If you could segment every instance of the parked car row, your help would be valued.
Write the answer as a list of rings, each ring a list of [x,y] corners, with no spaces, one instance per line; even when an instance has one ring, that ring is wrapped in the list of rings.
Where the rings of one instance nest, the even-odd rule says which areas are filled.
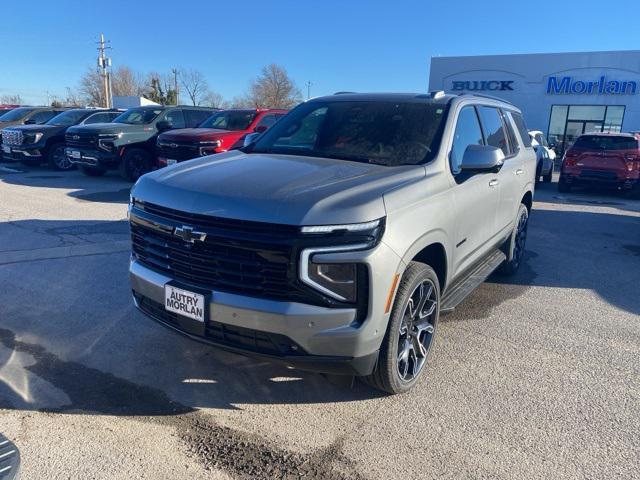
[[[21,107],[0,115],[0,128],[2,132],[2,153],[4,161],[19,161],[28,165],[46,164],[58,170],[68,170],[77,166],[87,175],[100,176],[111,170],[118,170],[127,179],[135,181],[144,173],[175,163],[240,147],[246,134],[264,132],[288,111],[277,109],[241,109],[223,111],[215,108],[179,106],[144,106],[125,111],[100,109],[62,109],[50,107]]]

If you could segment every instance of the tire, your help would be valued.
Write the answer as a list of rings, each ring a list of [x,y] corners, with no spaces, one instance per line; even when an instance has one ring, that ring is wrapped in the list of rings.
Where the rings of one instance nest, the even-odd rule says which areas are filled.
[[[542,161],[539,161],[536,167],[535,182],[536,183],[538,183],[542,174]]]
[[[140,176],[151,171],[152,169],[151,155],[143,149],[133,148],[134,149],[127,150],[124,155],[120,164],[119,171],[122,177],[132,182],[137,181]]]
[[[501,248],[507,258],[500,267],[499,271],[504,275],[510,276],[515,274],[519,268],[522,262],[525,249],[528,226],[529,213],[527,208],[524,204],[520,204],[516,218],[515,224],[511,234]]]
[[[398,394],[407,392],[417,383],[423,374],[436,333],[440,310],[440,289],[438,277],[433,269],[428,265],[416,262],[410,262],[403,276],[395,300],[374,372],[362,380],[375,388],[391,394]],[[430,312],[421,319],[415,310],[412,317],[410,304],[414,305],[422,292],[424,299],[422,313]],[[410,345],[406,355],[400,355],[399,350]],[[418,341],[423,348],[418,347]]]
[[[103,176],[106,172],[106,170],[104,169],[94,167],[86,166],[81,166],[80,169],[82,173],[88,176],[95,177]]]
[[[566,182],[566,181],[561,174],[559,180],[558,187],[558,191],[561,193],[570,193],[572,189],[572,186]]]
[[[74,169],[75,165],[71,163],[67,156],[65,154],[65,147],[64,143],[57,143],[50,146],[48,151],[47,158],[48,165],[52,168],[56,170],[63,171],[68,171]]]
[[[550,183],[552,182],[553,174],[553,167],[551,167],[548,173],[544,175],[542,180],[544,184],[545,183]]]

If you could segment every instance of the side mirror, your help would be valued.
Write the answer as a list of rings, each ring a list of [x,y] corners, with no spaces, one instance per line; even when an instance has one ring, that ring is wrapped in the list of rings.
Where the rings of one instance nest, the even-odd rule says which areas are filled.
[[[31,125],[36,124],[36,121],[33,119],[28,119],[24,121],[24,125]]]
[[[246,147],[254,143],[261,134],[256,132],[257,133],[253,133],[247,134],[244,138],[243,143],[243,147]]]
[[[268,128],[267,126],[263,125],[255,127],[254,132],[257,133],[264,133]]]
[[[156,126],[159,132],[160,131],[161,132],[172,129],[172,124],[169,122],[165,120],[164,120],[157,122]]]
[[[471,172],[492,171],[497,169],[502,166],[505,157],[503,152],[500,148],[484,145],[469,145],[466,149],[463,156],[461,167],[462,170]]]

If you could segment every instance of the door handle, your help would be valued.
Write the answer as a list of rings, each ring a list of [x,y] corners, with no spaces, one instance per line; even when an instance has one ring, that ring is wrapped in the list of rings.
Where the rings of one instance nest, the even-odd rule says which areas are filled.
[[[524,170],[522,169],[517,169],[515,172],[516,175],[520,175],[524,174]]]
[[[490,187],[494,187],[498,185],[499,184],[499,180],[498,179],[494,179],[490,181],[489,184]]]

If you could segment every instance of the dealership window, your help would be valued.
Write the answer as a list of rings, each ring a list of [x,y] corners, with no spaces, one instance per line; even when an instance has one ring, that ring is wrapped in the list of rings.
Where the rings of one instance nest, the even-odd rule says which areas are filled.
[[[548,142],[556,145],[556,149],[560,155],[574,143],[577,138],[584,133],[615,132],[621,131],[625,109],[625,106],[585,105],[552,105],[548,134]]]

